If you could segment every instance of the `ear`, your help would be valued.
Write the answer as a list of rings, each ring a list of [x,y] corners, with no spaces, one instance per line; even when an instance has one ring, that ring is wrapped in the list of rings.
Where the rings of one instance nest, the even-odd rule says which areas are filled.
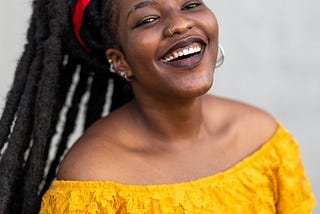
[[[125,72],[128,78],[131,79],[133,76],[133,74],[130,68],[130,67],[127,62],[124,55],[123,54],[120,50],[112,48],[106,50],[106,56],[107,60],[112,60],[113,65],[116,72],[121,72],[119,71]]]

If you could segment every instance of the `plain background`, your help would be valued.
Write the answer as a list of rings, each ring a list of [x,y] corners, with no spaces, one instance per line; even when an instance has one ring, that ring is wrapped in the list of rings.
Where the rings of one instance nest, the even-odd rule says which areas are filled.
[[[297,0],[285,0],[281,1],[273,0],[264,1],[250,0],[237,1],[207,0],[207,4],[214,12],[220,22],[220,41],[226,52],[225,64],[215,72],[215,86],[210,91],[211,93],[244,101],[265,109],[277,118],[299,141],[306,170],[312,182],[313,190],[319,202],[320,196],[320,82],[320,2],[316,0],[301,1]],[[20,56],[25,40],[25,34],[31,10],[31,0],[0,1],[0,65],[1,69],[0,78],[0,101],[1,113],[4,104],[5,96],[11,84],[16,63]],[[313,213],[320,213],[320,209],[318,207]]]

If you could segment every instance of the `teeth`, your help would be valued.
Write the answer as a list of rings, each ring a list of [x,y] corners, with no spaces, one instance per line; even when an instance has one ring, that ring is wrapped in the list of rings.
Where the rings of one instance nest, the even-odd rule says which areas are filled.
[[[197,43],[195,43],[191,45],[182,49],[174,51],[166,56],[165,59],[166,62],[170,62],[180,57],[185,56],[196,53],[199,53],[201,50],[201,46]]]
[[[189,53],[189,50],[185,49],[184,51],[183,49],[183,54],[186,55],[190,54]]]

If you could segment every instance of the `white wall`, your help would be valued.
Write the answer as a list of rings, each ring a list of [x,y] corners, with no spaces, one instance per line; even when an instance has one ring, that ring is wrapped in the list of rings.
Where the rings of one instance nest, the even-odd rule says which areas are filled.
[[[303,1],[295,0],[278,1],[274,0],[265,1],[247,0],[237,1],[207,0],[208,4],[217,16],[220,23],[220,41],[226,52],[225,64],[216,72],[215,85],[211,91],[212,93],[242,100],[258,106],[270,112],[284,124],[296,137],[300,144],[307,172],[311,179],[314,191],[318,200],[320,199],[320,116],[320,29],[320,2],[316,0]],[[30,13],[30,0],[0,1],[0,63],[1,68],[0,79],[0,106],[3,106],[6,92],[11,84],[13,72],[24,43],[24,36]],[[319,207],[314,213],[320,213]]]
[[[263,108],[268,111],[281,121],[284,126],[296,137],[300,144],[307,173],[310,176],[315,194],[318,202],[320,198],[320,95],[320,2],[316,0],[303,1],[295,0],[287,0],[281,1],[271,0],[267,1],[247,0],[238,1],[234,0],[223,1],[219,0],[207,0],[208,4],[218,18],[220,25],[220,41],[226,51],[226,57],[224,65],[216,71],[215,85],[211,91],[212,93],[242,100]],[[320,213],[320,209],[318,207],[314,213]]]
[[[31,11],[31,0],[11,0],[9,1],[1,1],[0,4],[0,66],[1,70],[0,75],[0,112],[2,112],[2,108],[4,104],[4,100],[6,93],[10,87],[13,77],[13,73],[15,69],[17,61],[19,58],[25,42],[25,34],[28,23],[29,18]]]

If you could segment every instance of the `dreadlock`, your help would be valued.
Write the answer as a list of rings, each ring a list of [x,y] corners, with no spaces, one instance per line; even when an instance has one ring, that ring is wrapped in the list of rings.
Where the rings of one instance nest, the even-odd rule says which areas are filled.
[[[71,134],[75,129],[81,103],[85,94],[89,95],[86,105],[84,130],[102,116],[106,105],[110,106],[109,111],[113,111],[133,98],[133,93],[129,84],[120,77],[108,72],[109,65],[105,58],[105,49],[112,47],[120,48],[116,35],[117,7],[112,0],[92,0],[84,14],[81,30],[81,37],[91,50],[89,54],[79,43],[74,35],[72,23],[72,0],[33,0],[33,10],[27,35],[27,42],[16,69],[13,84],[7,96],[5,106],[0,121],[0,213],[22,213],[33,214],[39,211],[41,197],[50,186],[62,157],[66,152]],[[67,113],[65,119],[62,113],[65,108]],[[62,127],[63,131],[59,132],[57,127]],[[105,98],[108,93],[112,99]],[[75,91],[71,90],[74,85]],[[110,100],[111,104],[105,101]],[[52,158],[48,157],[53,154]]]

